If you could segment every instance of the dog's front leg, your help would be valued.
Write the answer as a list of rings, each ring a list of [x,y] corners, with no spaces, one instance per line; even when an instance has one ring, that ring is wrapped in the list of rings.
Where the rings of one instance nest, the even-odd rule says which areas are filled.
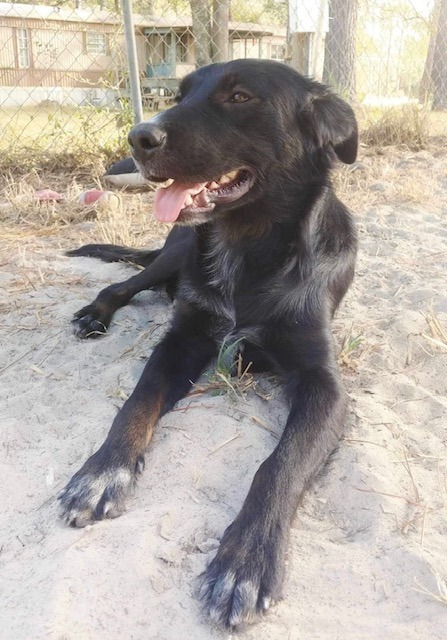
[[[104,443],[72,478],[59,496],[62,508],[62,514],[67,523],[81,527],[103,518],[114,518],[123,512],[125,500],[144,467],[144,456],[156,423],[161,416],[172,408],[177,401],[186,395],[191,386],[215,354],[215,343],[202,331],[208,320],[203,313],[196,313],[183,309],[181,313],[177,313],[172,328],[153,352],[134,391],[117,415]]]
[[[182,256],[179,250],[185,250],[185,243],[180,243],[172,248],[151,252],[156,255],[152,263],[141,272],[125,281],[111,285],[102,290],[93,302],[76,312],[72,321],[75,334],[81,338],[95,338],[105,334],[116,310],[128,304],[133,297],[141,291],[151,289],[160,285],[168,285],[172,279],[178,278]],[[75,255],[74,251],[69,255]]]
[[[284,349],[275,349],[271,355],[284,370],[291,409],[283,435],[276,449],[257,471],[248,495],[238,516],[225,532],[218,553],[207,569],[201,592],[207,610],[213,620],[226,626],[234,626],[254,619],[256,615],[268,609],[271,602],[280,598],[284,567],[284,559],[291,523],[302,494],[335,447],[342,429],[346,407],[346,396],[339,383],[336,364],[328,365],[329,353],[311,366],[315,351],[321,352],[321,343],[315,345],[300,343],[294,358],[294,343]],[[292,365],[294,360],[301,365],[299,369]]]

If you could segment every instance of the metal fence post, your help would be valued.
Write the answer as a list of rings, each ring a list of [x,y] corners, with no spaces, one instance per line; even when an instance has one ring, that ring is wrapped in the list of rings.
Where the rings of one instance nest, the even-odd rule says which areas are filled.
[[[138,65],[134,26],[133,22],[132,7],[132,0],[122,0],[122,6],[126,45],[127,54],[128,60],[129,78],[132,105],[135,117],[135,125],[143,121],[143,114]]]

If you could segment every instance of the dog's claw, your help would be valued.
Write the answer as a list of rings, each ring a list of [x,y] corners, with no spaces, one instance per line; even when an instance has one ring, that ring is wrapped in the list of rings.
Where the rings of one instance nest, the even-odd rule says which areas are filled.
[[[101,313],[96,309],[94,304],[91,304],[75,313],[72,320],[73,330],[76,336],[80,338],[96,338],[105,335],[108,331],[108,325],[110,321],[108,318],[102,317]]]
[[[236,627],[244,623],[251,623],[264,614],[274,601],[272,597],[265,595],[263,586],[256,579],[238,578],[233,571],[224,572],[216,578],[213,577],[213,571],[211,568],[211,576],[208,570],[200,591],[200,597],[204,603],[206,611],[213,622],[227,628]]]
[[[121,515],[125,509],[125,501],[135,483],[135,472],[131,472],[129,468],[123,467],[119,467],[100,471],[79,471],[58,495],[62,510],[61,516],[66,523],[72,526],[81,528],[102,519],[112,519]]]
[[[236,627],[244,623],[252,623],[268,610],[272,603],[279,600],[283,574],[283,562],[278,557],[278,546],[271,541],[264,543],[264,550],[257,545],[258,537],[247,534],[239,542],[234,537],[230,542],[225,533],[218,553],[207,569],[199,593],[204,605],[205,610],[213,622],[227,628]],[[247,542],[251,539],[253,543]]]

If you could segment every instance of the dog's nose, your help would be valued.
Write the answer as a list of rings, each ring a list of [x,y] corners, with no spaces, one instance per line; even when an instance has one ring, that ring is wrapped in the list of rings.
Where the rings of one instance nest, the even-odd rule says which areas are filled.
[[[167,135],[165,131],[155,124],[148,122],[136,125],[130,132],[128,136],[128,142],[135,156],[146,156],[164,144]]]

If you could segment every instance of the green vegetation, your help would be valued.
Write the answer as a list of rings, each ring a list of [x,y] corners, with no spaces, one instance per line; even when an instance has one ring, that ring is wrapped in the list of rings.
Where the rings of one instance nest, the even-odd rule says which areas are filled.
[[[48,105],[49,106],[26,107],[16,110],[0,109],[0,129],[2,133],[0,140],[0,168],[4,170],[8,169],[22,173],[32,168],[43,169],[55,169],[58,165],[68,170],[106,163],[120,158],[128,154],[127,135],[133,123],[133,116],[130,109],[117,110],[89,107],[79,107],[73,108]],[[147,113],[148,118],[153,114]]]

